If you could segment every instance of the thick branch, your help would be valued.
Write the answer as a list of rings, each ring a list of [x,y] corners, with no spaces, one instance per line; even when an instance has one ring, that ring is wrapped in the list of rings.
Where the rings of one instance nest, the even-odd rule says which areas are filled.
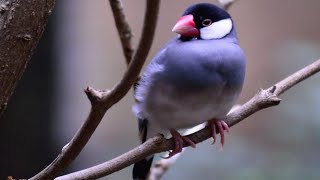
[[[63,176],[57,178],[58,180],[77,179],[91,179],[106,176],[112,173],[122,169],[144,158],[153,154],[171,150],[174,146],[174,143],[172,139],[166,139],[161,135],[155,137],[148,140],[143,144],[124,154],[104,163],[76,172]],[[256,112],[268,107],[274,106],[279,104],[281,100],[277,96],[283,93],[298,83],[320,71],[320,60],[317,61],[307,66],[281,81],[272,86],[266,90],[260,90],[256,95],[243,105],[235,110],[229,115],[224,119],[230,127],[242,121],[242,120]],[[196,143],[199,143],[211,137],[209,128],[205,128],[197,132],[187,136],[191,140]],[[188,144],[184,144],[185,148]]]
[[[115,21],[115,22],[119,36],[120,38],[123,51],[124,54],[126,59],[127,65],[129,65],[130,61],[132,58],[134,50],[132,45],[132,41],[131,40],[133,36],[131,30],[131,29],[127,21],[127,19],[124,13],[123,6],[120,0],[109,0]]]
[[[36,0],[0,0],[0,77],[0,116],[4,112],[10,97],[13,93],[18,82],[22,76],[44,30],[55,3],[55,0],[40,1]]]
[[[89,87],[85,91],[88,97],[91,102],[92,106],[90,113],[83,125],[72,139],[62,150],[62,151],[54,161],[47,167],[38,174],[31,178],[32,180],[39,179],[46,179],[44,180],[52,179],[59,175],[78,155],[89,140],[102,119],[107,110],[114,104],[118,102],[129,91],[133,84],[136,80],[145,61],[148,53],[151,47],[155,31],[158,15],[160,0],[147,0],[146,10],[144,20],[144,24],[142,33],[140,41],[136,52],[129,66],[127,71],[121,81],[112,90],[108,91],[97,91]]]

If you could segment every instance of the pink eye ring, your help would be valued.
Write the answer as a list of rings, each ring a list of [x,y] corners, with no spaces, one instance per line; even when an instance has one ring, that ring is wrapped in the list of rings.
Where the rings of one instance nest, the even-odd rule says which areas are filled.
[[[212,24],[212,20],[210,19],[205,19],[202,21],[202,25],[206,27],[211,25]]]

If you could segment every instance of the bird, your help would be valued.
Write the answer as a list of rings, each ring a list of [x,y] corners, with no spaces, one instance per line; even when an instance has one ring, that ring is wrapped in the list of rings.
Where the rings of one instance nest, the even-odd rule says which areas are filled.
[[[215,133],[220,133],[221,147],[223,147],[225,140],[225,132],[229,133],[229,127],[223,120],[236,102],[241,92],[245,78],[246,60],[245,55],[242,49],[239,45],[236,31],[233,20],[228,12],[221,8],[213,4],[207,3],[198,3],[187,8],[174,26],[172,31],[178,34],[167,43],[153,58],[147,66],[144,71],[141,78],[135,87],[135,97],[136,101],[132,108],[134,113],[138,120],[140,138],[142,143],[159,133],[164,134],[171,134],[174,141],[174,149],[169,152],[169,158],[181,152],[183,147],[183,142],[195,148],[195,143],[186,137],[180,134],[178,130],[189,128],[207,122],[206,126],[210,127],[214,144],[217,138]],[[133,179],[146,179],[149,173],[153,158],[152,155],[134,164],[133,171]]]

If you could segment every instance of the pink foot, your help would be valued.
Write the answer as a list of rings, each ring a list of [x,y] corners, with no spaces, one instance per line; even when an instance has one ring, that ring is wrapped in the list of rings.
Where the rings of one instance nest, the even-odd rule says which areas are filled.
[[[214,144],[215,143],[217,138],[216,134],[219,133],[220,133],[221,141],[221,149],[222,151],[225,141],[225,136],[224,132],[225,130],[228,134],[230,131],[229,126],[224,121],[215,119],[213,119],[208,121],[208,125],[211,129],[211,136],[213,139],[213,143],[211,144]]]
[[[175,146],[173,150],[171,151],[170,152],[168,157],[162,157],[166,159],[167,159],[181,152],[183,147],[183,142],[185,142],[191,146],[191,147],[195,148],[196,146],[197,145],[188,138],[184,136],[183,136],[177,131],[173,129],[170,129],[170,132],[174,141]]]

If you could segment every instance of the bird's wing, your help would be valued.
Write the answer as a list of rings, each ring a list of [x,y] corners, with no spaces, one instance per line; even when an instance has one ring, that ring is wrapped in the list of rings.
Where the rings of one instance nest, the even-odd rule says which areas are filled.
[[[135,85],[134,90],[136,103],[133,107],[133,111],[138,119],[138,123],[140,139],[142,143],[146,141],[148,136],[148,130],[151,131],[148,127],[149,122],[146,116],[145,116],[143,108],[144,108],[143,104],[148,93],[148,92],[155,82],[157,74],[163,71],[163,66],[162,62],[165,58],[165,47],[152,59],[150,63],[146,68],[142,76],[139,80]],[[153,158],[154,156],[152,155],[134,164],[133,171],[133,179],[145,179],[149,173],[150,168],[152,164]]]
[[[136,104],[133,107],[133,111],[135,115],[138,119],[139,127],[140,138],[142,142],[145,142],[147,136],[147,132],[148,120],[145,114],[143,109],[144,107],[143,105],[145,101],[145,99],[151,87],[156,83],[155,81],[157,80],[156,76],[164,70],[163,62],[165,58],[165,54],[166,48],[164,48],[158,52],[148,65],[142,75],[138,82],[135,85],[134,92]]]

